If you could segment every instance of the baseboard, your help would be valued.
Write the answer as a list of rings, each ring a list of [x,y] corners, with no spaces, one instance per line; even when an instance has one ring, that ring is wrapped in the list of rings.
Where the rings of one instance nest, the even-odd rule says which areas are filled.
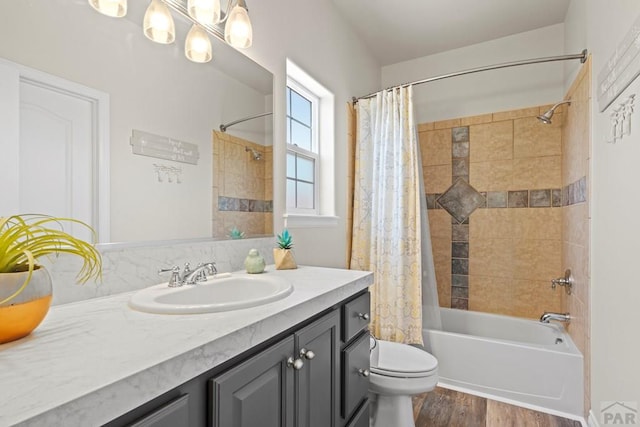
[[[589,412],[588,423],[588,427],[600,427],[597,417],[591,409]]]

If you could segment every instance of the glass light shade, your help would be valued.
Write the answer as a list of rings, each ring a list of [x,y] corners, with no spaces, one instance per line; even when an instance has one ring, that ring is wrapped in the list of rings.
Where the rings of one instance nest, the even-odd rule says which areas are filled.
[[[173,19],[167,6],[161,0],[152,0],[144,15],[143,26],[145,36],[156,43],[166,44],[172,43],[175,39],[175,27]]]
[[[194,19],[204,25],[213,25],[219,21],[221,16],[220,4],[220,0],[188,0],[187,6],[189,15]]]
[[[212,58],[212,48],[210,40],[205,30],[201,27],[195,24],[194,24],[187,35],[185,43],[185,56],[190,60],[194,62],[201,63],[209,62]]]
[[[247,48],[251,46],[252,42],[252,26],[246,9],[237,4],[229,14],[225,27],[225,41],[236,48]]]
[[[124,17],[127,12],[127,0],[88,0],[88,3],[97,11],[105,15],[112,17]]]

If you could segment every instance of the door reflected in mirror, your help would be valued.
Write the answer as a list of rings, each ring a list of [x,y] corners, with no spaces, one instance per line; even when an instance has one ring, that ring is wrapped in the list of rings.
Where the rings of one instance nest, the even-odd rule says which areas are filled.
[[[0,87],[10,88],[0,100],[0,109],[6,119],[0,125],[0,148],[4,154],[0,160],[0,175],[7,193],[0,209],[0,216],[27,211],[83,219],[98,230],[100,243],[203,238],[233,238],[272,234],[272,116],[268,115],[234,124],[223,132],[218,130],[220,125],[272,111],[273,75],[220,40],[212,37],[213,60],[206,64],[195,64],[184,56],[184,41],[191,25],[177,14],[173,15],[176,27],[176,41],[170,45],[160,45],[152,42],[143,35],[142,22],[147,2],[130,2],[126,18],[109,18],[95,11],[86,1],[70,2],[66,0],[32,0],[28,2],[4,2],[0,7],[0,35],[5,41],[0,46]],[[28,86],[42,87],[25,73],[26,68],[54,80],[50,93],[67,94],[67,84],[85,89],[103,102],[85,101],[88,130],[75,136],[77,125],[68,121],[63,105],[48,104],[46,117],[54,124],[48,128],[29,119],[28,111],[44,111],[33,100],[33,90]],[[193,164],[172,158],[135,154],[130,141],[134,130],[197,146],[197,162]],[[77,196],[80,188],[91,193],[80,197],[82,203],[90,206],[89,213],[77,209],[68,199]],[[80,161],[66,151],[71,148],[83,148]],[[74,177],[82,168],[91,169],[87,177]],[[20,168],[21,161],[31,166]]]

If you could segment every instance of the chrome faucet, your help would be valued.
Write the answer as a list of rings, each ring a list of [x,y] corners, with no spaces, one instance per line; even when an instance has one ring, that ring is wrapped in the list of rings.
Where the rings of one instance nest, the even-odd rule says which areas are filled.
[[[179,287],[185,285],[194,285],[199,282],[203,282],[207,280],[207,273],[212,276],[218,273],[214,262],[208,262],[210,263],[200,264],[192,271],[189,263],[185,263],[184,269],[182,273],[180,273],[180,268],[176,266],[166,269],[161,269],[157,272],[160,274],[169,272],[171,273],[171,277],[168,283],[168,287]]]
[[[569,313],[563,313],[545,312],[540,318],[540,322],[544,323],[548,323],[553,320],[556,321],[562,322],[569,323],[571,319],[571,317]]]
[[[200,264],[192,271],[191,271],[183,277],[183,284],[194,285],[200,282],[206,281],[208,272],[210,276],[217,274],[217,270],[214,262],[208,262],[210,263]]]

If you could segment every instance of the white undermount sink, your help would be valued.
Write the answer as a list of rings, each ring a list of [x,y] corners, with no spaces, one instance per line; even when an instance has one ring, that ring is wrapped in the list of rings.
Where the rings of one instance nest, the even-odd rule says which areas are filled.
[[[171,288],[165,283],[149,287],[139,291],[133,295],[129,302],[130,307],[136,310],[152,313],[163,314],[189,314],[227,311],[257,306],[282,299],[293,292],[293,285],[284,278],[266,273],[258,274],[233,273],[229,276],[209,278],[206,282],[202,282],[195,285],[184,285],[180,287]]]

